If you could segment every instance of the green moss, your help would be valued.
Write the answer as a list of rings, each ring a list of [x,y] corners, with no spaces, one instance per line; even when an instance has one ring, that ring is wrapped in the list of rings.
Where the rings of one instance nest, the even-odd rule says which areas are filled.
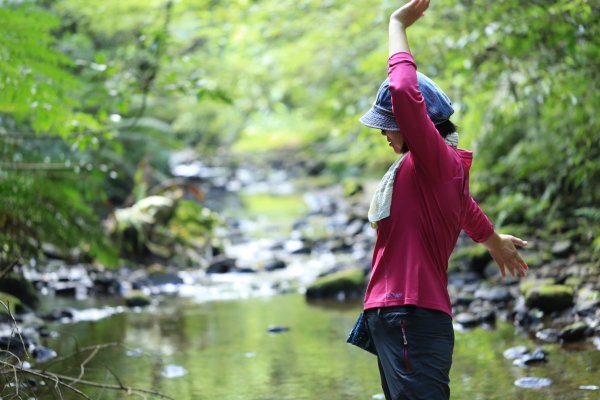
[[[348,198],[353,196],[359,194],[363,193],[364,191],[363,185],[361,183],[354,179],[346,179],[343,183],[343,191],[344,197]]]
[[[542,254],[535,252],[531,253],[522,253],[523,258],[529,267],[530,268],[534,269],[539,267],[543,264],[544,260],[544,258]]]
[[[565,285],[547,285],[539,287],[539,291],[540,295],[545,296],[566,295],[573,296],[574,292],[572,288]]]
[[[306,296],[310,298],[320,298],[335,297],[341,292],[351,297],[358,295],[365,289],[366,281],[364,271],[360,269],[352,269],[354,270],[341,271],[318,279],[311,285],[307,289]]]
[[[582,282],[582,278],[578,276],[571,276],[565,281],[565,285],[570,286],[568,287],[576,288],[580,286]]]
[[[545,312],[560,311],[573,305],[574,292],[573,288],[565,285],[543,285],[529,289],[525,296],[526,305],[531,308],[537,308]]]
[[[547,278],[543,279],[527,279],[521,280],[519,287],[521,294],[522,294],[526,296],[528,292],[532,289],[536,287],[555,284],[554,283],[556,282],[552,279],[550,278]]]
[[[139,290],[133,290],[125,296],[125,304],[130,307],[142,307],[146,306],[150,304],[150,297],[143,292]]]

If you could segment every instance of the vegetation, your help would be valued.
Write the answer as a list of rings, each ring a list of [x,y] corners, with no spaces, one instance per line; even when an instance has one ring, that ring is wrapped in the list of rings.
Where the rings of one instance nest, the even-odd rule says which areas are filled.
[[[397,1],[233,0],[219,2],[196,0],[174,2],[163,0],[56,0],[0,2],[0,28],[4,39],[0,62],[0,263],[4,265],[49,251],[115,264],[119,253],[104,233],[101,222],[117,207],[129,206],[149,193],[152,187],[169,176],[168,150],[191,145],[207,158],[225,154],[247,157],[265,153],[326,161],[327,171],[340,179],[357,179],[384,170],[393,157],[378,135],[358,124],[357,119],[370,105],[374,92],[386,73],[386,22]],[[476,149],[472,189],[498,226],[515,225],[555,235],[568,230],[600,255],[600,143],[600,125],[595,110],[600,94],[595,72],[599,61],[597,0],[523,1],[441,0],[433,2],[426,18],[411,31],[412,47],[420,69],[437,80],[454,101],[464,147]]]

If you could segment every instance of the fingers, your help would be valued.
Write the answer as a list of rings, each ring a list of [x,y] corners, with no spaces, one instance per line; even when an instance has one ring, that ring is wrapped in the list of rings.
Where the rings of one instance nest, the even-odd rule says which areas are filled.
[[[505,265],[503,261],[496,259],[494,256],[494,261],[496,262],[499,267],[499,269],[503,278],[507,277],[506,276]]]
[[[511,239],[512,243],[518,246],[523,247],[527,246],[528,242],[516,237],[512,236]]]

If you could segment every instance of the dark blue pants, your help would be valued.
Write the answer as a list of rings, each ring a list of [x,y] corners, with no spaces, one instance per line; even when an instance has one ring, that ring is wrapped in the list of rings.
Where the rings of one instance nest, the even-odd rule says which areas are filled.
[[[409,305],[371,309],[366,311],[367,324],[378,355],[378,361],[382,386],[387,400],[445,400],[450,399],[449,378],[454,342],[454,334],[451,317],[443,312]]]

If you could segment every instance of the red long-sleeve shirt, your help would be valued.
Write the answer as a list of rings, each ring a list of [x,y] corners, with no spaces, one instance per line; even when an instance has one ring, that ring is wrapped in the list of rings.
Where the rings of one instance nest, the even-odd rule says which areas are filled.
[[[377,237],[372,262],[372,272],[365,296],[364,309],[411,304],[421,307],[439,310],[451,315],[451,305],[447,289],[448,278],[447,274],[448,260],[462,228],[476,242],[486,241],[493,232],[492,224],[469,194],[468,173],[472,160],[472,152],[449,147],[440,135],[427,114],[424,100],[419,90],[414,59],[409,52],[401,52],[391,56],[388,62],[389,87],[395,118],[401,133],[410,150],[407,156],[397,171],[394,185],[390,216],[378,222]]]

